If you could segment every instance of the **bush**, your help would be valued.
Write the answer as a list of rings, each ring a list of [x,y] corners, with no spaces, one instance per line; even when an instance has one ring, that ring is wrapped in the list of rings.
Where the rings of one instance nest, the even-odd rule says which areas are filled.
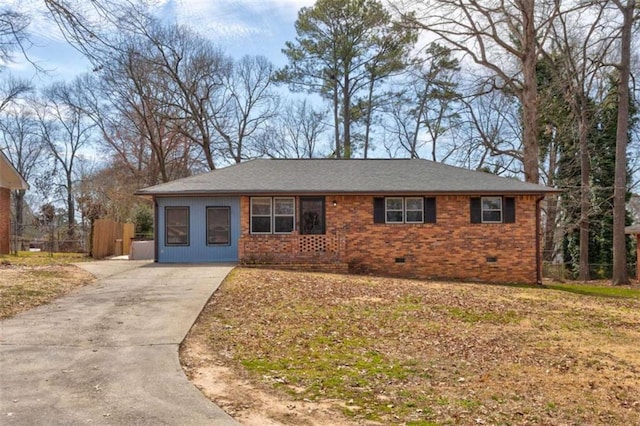
[[[152,210],[149,206],[145,205],[141,205],[136,208],[135,214],[135,229],[136,237],[148,239],[149,238],[153,238],[154,223],[154,219]]]

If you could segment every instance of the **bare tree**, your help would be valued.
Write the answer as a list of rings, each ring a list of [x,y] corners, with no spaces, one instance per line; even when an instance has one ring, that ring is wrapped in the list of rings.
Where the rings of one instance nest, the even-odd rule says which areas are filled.
[[[17,79],[10,76],[9,77],[0,81],[0,113],[4,111],[10,104],[14,103],[24,95],[30,92],[33,88],[31,84],[27,81],[22,79]]]
[[[30,19],[28,15],[17,11],[7,6],[0,6],[0,68],[4,67],[7,63],[13,61],[15,50],[19,50],[24,57],[28,59],[27,50],[29,46],[29,40],[27,30],[30,23]]]
[[[614,198],[613,231],[613,269],[612,284],[617,285],[624,285],[629,283],[629,279],[626,264],[626,241],[625,228],[627,181],[627,165],[626,161],[629,119],[630,91],[629,87],[631,58],[631,38],[633,26],[638,17],[635,0],[629,0],[625,3],[621,0],[611,0],[622,16],[622,22],[620,36],[620,59],[617,66],[618,74],[618,108],[616,144]]]
[[[610,50],[612,28],[602,25],[605,7],[597,4],[587,4],[586,7],[573,7],[557,14],[552,26],[552,50],[555,54],[555,66],[552,70],[564,93],[564,98],[577,125],[577,139],[576,144],[579,148],[580,192],[580,212],[579,231],[580,256],[579,279],[585,281],[590,279],[589,264],[589,218],[592,207],[591,194],[591,165],[589,147],[589,135],[594,117],[592,97],[602,78],[603,63]]]
[[[69,44],[85,56],[98,70],[105,66],[110,53],[118,49],[117,38],[113,39],[113,33],[130,33],[136,28],[144,27],[147,19],[146,6],[142,0],[99,0],[88,2],[81,0],[44,0],[45,5],[54,21]]]
[[[308,100],[304,99],[296,102],[286,103],[284,107],[274,119],[261,139],[259,154],[273,158],[315,158],[324,156],[321,138],[329,126],[325,122],[327,112],[316,110]]]
[[[0,146],[16,169],[27,182],[31,181],[44,166],[44,153],[45,147],[40,136],[39,127],[32,108],[26,103],[19,103],[4,113],[0,118],[0,137],[3,142]],[[15,190],[13,194],[14,208],[16,216],[16,236],[21,237],[24,224],[25,196],[25,190]]]
[[[225,93],[221,100],[222,106],[220,113],[212,116],[213,127],[221,139],[224,145],[223,151],[225,156],[236,163],[251,157],[251,152],[256,148],[268,121],[275,116],[279,106],[278,98],[272,89],[273,66],[264,56],[244,56],[241,60],[234,64],[233,71],[224,81]]]
[[[232,61],[211,43],[185,27],[173,25],[165,25],[150,19],[144,26],[138,29],[140,35],[135,37],[140,47],[139,54],[149,67],[149,71],[162,80],[166,94],[171,97],[170,106],[176,109],[176,115],[169,117],[173,130],[183,135],[195,145],[200,147],[208,169],[215,169],[216,154],[219,150],[216,141],[215,127],[220,115],[228,116],[227,104],[222,100],[229,89],[226,83],[232,73]]]
[[[522,138],[521,113],[520,103],[516,97],[505,92],[486,89],[486,82],[483,86],[460,89],[475,94],[471,96],[461,98],[464,108],[460,111],[461,117],[461,123],[455,130],[454,139],[459,140],[463,147],[452,154],[452,162],[470,168],[489,171],[498,174],[518,175],[522,173],[523,153],[518,143]]]
[[[76,182],[76,170],[83,148],[88,147],[92,139],[92,130],[95,126],[89,119],[85,112],[78,106],[82,97],[82,88],[78,79],[71,83],[56,83],[45,90],[45,98],[43,103],[36,111],[40,127],[41,135],[56,166],[62,170],[62,178],[59,184],[64,193],[67,215],[68,235],[71,240],[74,235],[73,227],[76,223],[75,212],[74,186]]]
[[[438,161],[438,153],[442,154],[440,159],[444,161],[452,152],[439,152],[438,148],[441,138],[454,127],[459,115],[455,108],[461,96],[457,91],[458,84],[456,78],[459,67],[458,61],[450,56],[450,50],[433,42],[426,50],[426,57],[418,61],[410,68],[406,76],[403,90],[397,93],[385,102],[387,113],[392,121],[385,126],[385,130],[392,135],[396,136],[402,148],[408,153],[411,158],[419,158],[421,147],[431,144],[430,156],[433,161]]]
[[[85,78],[85,105],[93,121],[99,126],[103,138],[122,164],[127,164],[127,168],[135,175],[144,176],[140,183],[151,185],[189,175],[191,152],[190,146],[180,127],[184,120],[176,101],[171,78],[150,61],[148,56],[156,56],[140,48],[138,39],[126,41],[128,48],[112,52],[112,60],[93,78]]]
[[[539,179],[538,145],[537,134],[537,95],[536,62],[547,35],[549,22],[555,16],[559,2],[552,1],[536,2],[532,0],[519,0],[508,3],[496,0],[483,1],[437,0],[412,0],[405,3],[405,7],[412,12],[404,12],[405,20],[411,25],[426,30],[436,35],[455,51],[461,51],[477,64],[489,71],[491,75],[490,81],[498,89],[507,91],[516,95],[522,106],[522,157],[525,181],[537,183]],[[513,67],[508,67],[510,60]]]
[[[162,23],[148,12],[143,5],[133,1],[115,2],[111,0],[95,1],[87,8],[75,10],[76,2],[62,2],[51,0],[46,2],[54,17],[71,42],[96,64],[96,69],[112,80],[114,64],[119,64],[119,80],[128,79],[127,86],[135,85],[138,96],[144,89],[147,106],[153,106],[154,112],[150,114],[150,110],[138,115],[146,118],[140,122],[148,123],[151,116],[155,116],[171,135],[182,135],[191,146],[199,147],[203,162],[208,169],[214,169],[223,156],[237,162],[247,157],[246,142],[257,136],[263,122],[272,114],[276,107],[270,103],[275,98],[270,90],[272,67],[264,57],[244,58],[236,64],[210,42],[184,26]],[[120,37],[108,32],[113,26],[118,28]],[[89,16],[104,17],[104,23],[87,18]],[[151,143],[151,147],[162,149],[158,140]],[[165,152],[156,152],[157,159],[164,158]],[[127,70],[123,77],[122,68]]]

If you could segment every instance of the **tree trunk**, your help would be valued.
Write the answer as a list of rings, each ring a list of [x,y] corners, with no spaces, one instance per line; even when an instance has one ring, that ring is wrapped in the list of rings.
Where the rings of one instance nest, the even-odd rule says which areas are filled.
[[[352,153],[350,135],[351,113],[350,108],[350,85],[349,74],[345,71],[343,86],[343,127],[344,149],[344,158],[349,159],[351,158]]]
[[[211,170],[215,170],[215,165],[212,153],[211,152],[211,143],[210,138],[206,137],[207,138],[203,138],[202,144],[203,152],[204,153],[208,168]]]
[[[15,236],[21,241],[23,231],[24,223],[24,204],[25,190],[15,190],[14,193],[14,202],[16,222],[15,231]]]
[[[341,158],[341,146],[340,142],[339,121],[339,112],[338,89],[337,79],[334,75],[331,78],[333,82],[333,102],[334,124],[335,148],[335,157],[339,159]]]
[[[586,103],[583,99],[581,103],[580,119],[578,124],[579,132],[580,163],[581,175],[580,208],[580,218],[579,227],[580,231],[579,252],[579,278],[582,282],[590,280],[589,261],[589,213],[591,205],[590,192],[590,162],[588,146],[588,137],[587,133],[588,119],[586,109]]]
[[[413,136],[412,134],[410,157],[411,159],[418,158],[417,152],[418,136],[419,134],[423,116],[427,101],[428,93],[426,87],[420,99],[419,109],[416,115],[416,121]]]
[[[631,37],[635,0],[629,0],[624,7],[620,0],[614,1],[623,14],[623,24],[621,34],[621,55],[619,67],[618,104],[615,169],[614,198],[613,225],[613,264],[612,285],[625,285],[629,283],[629,279],[626,264],[626,239],[625,230],[627,179],[627,172],[626,155],[629,119],[629,84],[631,53]]]
[[[558,206],[558,197],[555,195],[551,195],[546,198],[546,218],[544,234],[543,261],[552,262],[555,257],[555,243],[556,225]],[[549,153],[549,165],[547,186],[551,187],[555,187],[555,176],[557,165],[557,144],[553,140],[550,144]]]
[[[73,182],[71,176],[67,176],[67,211],[68,229],[67,234],[69,239],[72,240],[74,239],[75,231],[74,227],[75,223],[75,206],[73,196]]]
[[[522,10],[523,33],[522,58],[523,80],[522,98],[523,116],[523,161],[525,180],[526,182],[539,183],[539,153],[537,136],[538,128],[537,100],[536,53],[536,35],[534,17],[534,0],[522,0],[521,8]]]
[[[365,120],[365,126],[364,149],[364,159],[368,158],[369,143],[371,123],[371,119],[373,107],[373,103],[374,79],[374,75],[372,75],[369,84],[368,99],[367,104],[367,108]]]

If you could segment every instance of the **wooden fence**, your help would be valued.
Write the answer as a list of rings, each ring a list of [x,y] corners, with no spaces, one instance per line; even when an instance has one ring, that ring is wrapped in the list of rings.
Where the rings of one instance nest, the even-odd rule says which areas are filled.
[[[127,255],[129,252],[131,240],[134,236],[135,230],[134,224],[130,223],[120,223],[107,219],[96,219],[93,225],[93,233],[91,254],[94,259],[99,259],[110,256],[119,255]]]

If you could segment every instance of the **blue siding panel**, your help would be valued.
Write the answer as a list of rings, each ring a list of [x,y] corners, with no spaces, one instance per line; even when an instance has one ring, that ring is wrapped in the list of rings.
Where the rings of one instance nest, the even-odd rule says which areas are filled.
[[[157,199],[158,211],[157,237],[158,241],[157,250],[158,263],[193,263],[216,262],[238,262],[238,242],[240,235],[240,202],[238,197],[168,197]],[[207,246],[206,241],[206,209],[213,206],[230,206],[231,245],[223,246]],[[189,206],[189,246],[165,246],[165,210],[166,206]]]

